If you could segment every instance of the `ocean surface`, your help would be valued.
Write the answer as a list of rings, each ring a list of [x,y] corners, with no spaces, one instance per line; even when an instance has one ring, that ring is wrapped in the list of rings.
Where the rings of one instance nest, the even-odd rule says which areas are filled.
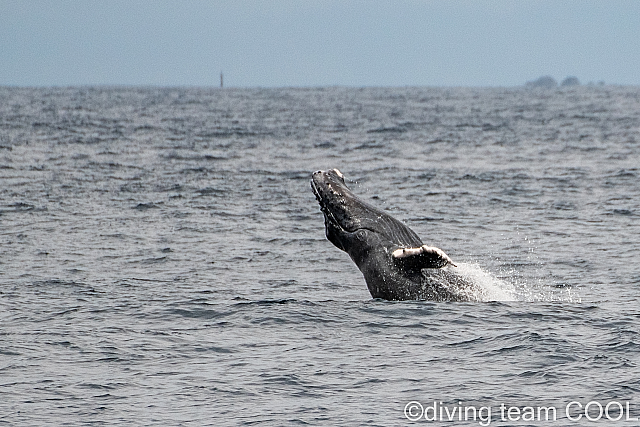
[[[515,88],[325,88],[255,89],[107,87],[39,88],[0,87],[0,425],[261,426],[531,425],[540,426],[640,425],[640,233],[640,87],[582,86],[550,90]],[[485,287],[490,300],[462,303],[373,301],[355,264],[324,237],[323,218],[309,184],[312,171],[338,167],[355,193],[406,223],[427,243],[442,248],[468,277]]]

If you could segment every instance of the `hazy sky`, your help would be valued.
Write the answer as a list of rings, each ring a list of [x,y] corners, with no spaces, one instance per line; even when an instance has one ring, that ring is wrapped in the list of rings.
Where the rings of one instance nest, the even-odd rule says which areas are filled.
[[[220,70],[224,72],[226,86],[314,86],[337,85],[360,86],[514,86],[547,74],[559,80],[572,74],[584,82],[604,80],[608,83],[640,85],[640,0],[553,1],[502,0],[378,1],[321,0],[221,1],[54,0],[0,0],[0,85],[25,85],[34,86],[105,84],[148,85],[219,85]]]

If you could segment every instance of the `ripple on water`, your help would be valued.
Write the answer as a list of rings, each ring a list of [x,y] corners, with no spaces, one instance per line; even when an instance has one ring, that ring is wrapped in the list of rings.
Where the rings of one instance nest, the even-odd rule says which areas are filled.
[[[404,421],[402,410],[408,401],[520,406],[618,400],[632,401],[638,390],[638,311],[634,302],[640,275],[637,260],[640,187],[633,130],[640,128],[638,88],[582,86],[574,90],[528,91],[516,88],[297,88],[269,89],[167,88],[0,88],[0,319],[1,425],[47,425],[63,419],[66,424],[246,425],[396,425]],[[372,301],[360,272],[348,257],[325,239],[322,216],[307,183],[312,170],[340,168],[365,200],[408,223],[421,237],[455,255],[459,273],[480,285],[479,302],[453,303]]]

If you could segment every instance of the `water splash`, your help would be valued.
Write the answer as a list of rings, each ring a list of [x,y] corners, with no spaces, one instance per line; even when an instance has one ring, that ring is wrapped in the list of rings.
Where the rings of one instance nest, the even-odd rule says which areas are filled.
[[[521,280],[521,281],[516,282],[516,291],[518,298],[518,300],[532,302],[558,302],[581,303],[582,299],[578,292],[573,287],[565,286],[560,287],[549,283],[542,279],[539,279],[534,282]]]
[[[559,287],[551,285],[542,279],[532,282],[523,278],[517,270],[511,269],[500,272],[500,278],[484,269],[478,263],[459,263],[456,272],[478,286],[473,292],[471,299],[484,302],[493,301],[514,301],[537,302],[562,302],[579,303],[583,300],[573,287]]]
[[[514,301],[518,300],[514,286],[506,281],[498,278],[480,267],[480,265],[475,263],[459,263],[456,272],[478,286],[474,292],[473,299],[480,301]]]

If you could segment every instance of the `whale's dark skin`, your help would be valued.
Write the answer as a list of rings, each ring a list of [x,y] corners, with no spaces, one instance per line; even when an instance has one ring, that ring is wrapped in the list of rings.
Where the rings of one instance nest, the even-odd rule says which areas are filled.
[[[362,273],[372,297],[389,300],[467,301],[472,299],[474,285],[454,271],[455,266],[449,257],[440,249],[425,245],[415,232],[393,217],[359,199],[347,186],[341,172],[336,169],[325,171],[318,171],[312,174],[311,186],[324,215],[326,237],[338,248],[348,253]]]

